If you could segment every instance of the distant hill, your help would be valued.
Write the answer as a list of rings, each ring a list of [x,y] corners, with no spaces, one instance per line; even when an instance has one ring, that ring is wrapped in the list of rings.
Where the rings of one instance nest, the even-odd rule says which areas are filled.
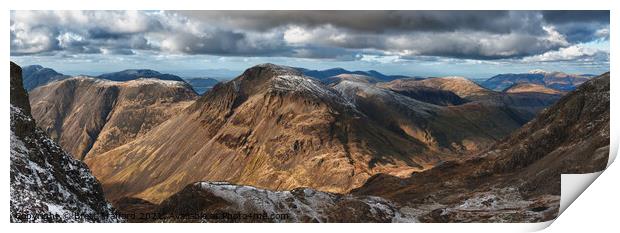
[[[50,68],[44,67],[40,65],[32,65],[23,67],[22,71],[23,79],[23,85],[27,92],[39,86],[41,86],[53,81],[65,79],[71,77],[60,73]]]
[[[186,78],[185,81],[189,83],[196,92],[201,95],[208,91],[209,90],[218,83],[221,81],[211,78]]]
[[[24,87],[27,91],[31,91],[37,87],[45,85],[51,82],[71,78],[72,76],[60,73],[51,68],[40,66],[42,65],[32,65],[23,67],[22,71],[23,77],[23,83]],[[95,77],[98,78],[114,81],[127,81],[142,78],[153,78],[163,80],[181,81],[186,82],[178,76],[170,74],[161,73],[157,71],[148,69],[128,69],[122,71],[102,74]],[[214,80],[202,81],[197,81],[200,83],[199,87],[205,86],[209,83],[216,82],[209,86],[212,86],[219,81],[212,79]]]
[[[344,74],[362,75],[374,78],[381,82],[390,81],[397,79],[404,78],[409,78],[408,76],[398,75],[386,75],[374,70],[364,71],[351,71],[341,68],[334,68],[323,70],[311,70],[303,68],[294,68],[296,69],[304,74],[304,75],[312,77],[321,81],[323,81],[331,77],[332,77]]]
[[[563,92],[554,89],[548,88],[543,85],[528,83],[517,83],[504,90],[503,91],[503,92],[508,93],[529,93],[534,92],[538,93],[555,94],[562,94]]]
[[[481,83],[482,86],[492,90],[501,91],[515,85],[513,84],[525,83],[542,85],[545,87],[560,91],[570,91],[575,90],[577,86],[589,80],[593,75],[589,75],[569,74],[561,72],[550,72],[539,70],[534,70],[527,73],[511,74],[499,74]]]
[[[122,71],[102,74],[96,77],[99,78],[115,81],[127,81],[136,79],[141,78],[154,78],[163,80],[182,81],[184,82],[184,80],[178,76],[170,74],[164,74],[154,70],[146,69],[128,69]]]

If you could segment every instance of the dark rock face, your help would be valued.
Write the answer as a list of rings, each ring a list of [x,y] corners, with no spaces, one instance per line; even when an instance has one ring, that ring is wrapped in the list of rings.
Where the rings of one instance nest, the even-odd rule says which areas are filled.
[[[457,95],[452,92],[448,91],[424,87],[415,87],[417,88],[412,88],[404,90],[394,90],[398,93],[409,97],[414,99],[433,104],[438,105],[444,106],[459,105],[466,103],[467,101],[461,98]]]
[[[101,186],[85,164],[72,158],[69,154],[65,153],[58,145],[48,138],[46,134],[36,126],[35,122],[29,112],[28,97],[22,86],[20,67],[11,62],[11,125],[10,182],[11,198],[10,202],[11,216],[11,222],[115,222],[120,220],[116,218],[112,206],[106,202]]]
[[[167,74],[163,74],[157,71],[146,69],[130,69],[117,72],[102,74],[96,77],[113,81],[125,81],[134,80],[140,78],[154,78],[164,80],[180,81],[183,82],[185,81],[183,79],[175,75]]]
[[[603,170],[607,164],[609,151],[609,111],[610,107],[609,94],[609,72],[587,82],[565,96],[526,125],[485,152],[465,161],[444,163],[422,173],[415,173],[409,178],[404,179],[385,175],[377,175],[370,178],[366,184],[351,193],[359,195],[377,195],[407,206],[415,206],[422,214],[418,216],[421,221],[430,222],[496,221],[515,222],[547,221],[558,215],[561,173],[589,173]]]
[[[38,87],[54,81],[65,79],[70,77],[70,76],[59,73],[54,70],[50,68],[43,67],[39,65],[30,65],[32,66],[27,66],[23,68],[23,73],[22,78],[23,76],[24,87],[26,91],[30,91]]]
[[[12,62],[10,64],[10,101],[12,105],[23,110],[24,114],[30,115],[31,111],[28,94],[24,88],[22,80],[22,70],[19,66]]]

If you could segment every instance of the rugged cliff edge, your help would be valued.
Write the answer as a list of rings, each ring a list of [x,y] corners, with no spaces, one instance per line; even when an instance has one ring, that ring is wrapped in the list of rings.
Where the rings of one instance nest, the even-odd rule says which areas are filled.
[[[30,106],[28,102],[28,96],[22,84],[21,68],[15,64],[11,62],[10,82],[11,86],[11,118],[10,187],[11,199],[10,197],[11,222],[117,222],[114,209],[105,200],[101,186],[85,164],[74,159],[66,153],[40,129],[36,125],[30,113]]]

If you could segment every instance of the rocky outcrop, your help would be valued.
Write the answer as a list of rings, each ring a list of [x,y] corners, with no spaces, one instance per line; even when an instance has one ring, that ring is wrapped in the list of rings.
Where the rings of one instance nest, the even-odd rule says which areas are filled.
[[[377,195],[396,202],[404,206],[415,206],[420,220],[433,222],[492,221],[518,222],[547,221],[554,218],[558,215],[561,174],[572,173],[589,173],[603,170],[607,164],[609,152],[609,72],[584,83],[574,91],[561,98],[556,104],[544,111],[533,120],[488,150],[468,160],[447,162],[421,173],[415,173],[410,177],[405,179],[386,175],[377,175],[370,178],[366,184],[351,193],[358,195]]]
[[[24,114],[29,115],[31,114],[31,110],[29,102],[29,98],[28,94],[24,88],[22,77],[22,70],[19,66],[12,62],[10,64],[10,103],[17,108],[21,109]]]
[[[11,86],[11,109],[10,178],[10,222],[114,222],[119,221],[112,206],[105,200],[101,186],[85,164],[72,158],[69,154],[65,153],[58,145],[48,138],[44,131],[38,128],[29,112],[28,97],[22,85],[21,71],[20,67],[11,62],[10,82]]]
[[[33,111],[33,115],[39,126],[45,130],[52,138],[78,159],[83,159],[88,156],[99,154],[124,144],[147,132],[154,127],[190,104],[197,96],[188,84],[183,82],[154,79],[140,79],[123,82],[117,82],[88,77],[80,76],[51,83],[35,89],[30,92],[30,101]]]

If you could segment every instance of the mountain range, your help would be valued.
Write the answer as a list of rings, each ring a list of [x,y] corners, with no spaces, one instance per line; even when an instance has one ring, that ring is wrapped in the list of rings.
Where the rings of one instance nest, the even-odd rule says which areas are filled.
[[[528,82],[495,79],[491,81],[509,86],[492,90],[462,77],[414,78],[384,75],[377,72],[351,72],[341,69],[316,71],[263,63],[248,69],[231,81],[218,83],[199,97],[185,81],[133,77],[119,82],[96,77],[78,76],[54,81],[30,91],[30,99],[17,90],[15,105],[32,107],[32,116],[39,127],[40,137],[50,138],[48,143],[57,143],[70,153],[58,152],[71,161],[70,155],[86,163],[103,188],[102,194],[122,213],[158,213],[160,218],[152,221],[213,222],[456,222],[479,221],[500,222],[545,221],[556,217],[559,204],[559,173],[591,173],[605,168],[609,143],[609,73],[585,80],[556,74],[543,79],[547,84],[532,79]],[[212,218],[205,217],[235,214],[251,215],[259,213],[269,217],[248,219]],[[198,218],[178,219],[188,213],[200,214]],[[22,171],[12,167],[12,176]]]
[[[443,161],[455,159],[489,146],[527,122],[532,114],[545,106],[520,105],[510,96],[505,98],[512,101],[514,106],[508,106],[503,102],[505,94],[488,91],[488,98],[477,92],[485,89],[469,81],[473,91],[458,92],[467,103],[456,106],[442,106],[417,100],[370,83],[345,80],[327,85],[304,75],[296,69],[270,64],[263,64],[251,68],[235,79],[218,85],[185,109],[130,143],[85,160],[104,185],[111,200],[127,196],[133,196],[157,203],[195,180],[225,181],[275,190],[285,190],[306,186],[329,192],[346,192],[360,185],[374,174],[383,173],[404,177],[430,168]],[[552,103],[555,95],[535,95],[527,103]],[[439,80],[449,86],[459,86],[468,80],[461,78]]]
[[[72,76],[62,74],[50,68],[44,67],[40,65],[32,65],[23,67],[23,78],[24,86],[27,91],[31,91],[37,87],[46,85],[51,82],[71,78]],[[168,80],[184,82],[183,79],[175,75],[161,73],[157,71],[148,69],[129,69],[110,73],[105,73],[94,77],[114,81],[128,81],[143,78],[148,78],[164,80]],[[85,75],[77,75],[81,77]]]
[[[586,74],[582,75],[572,74],[568,74],[561,72],[549,72],[541,70],[533,70],[527,73],[515,74],[500,74],[480,82],[480,85],[488,89],[499,91],[503,91],[519,84],[527,84],[538,85],[559,92],[564,92],[573,90],[580,84],[586,81],[594,75]],[[122,71],[102,74],[94,77],[115,81],[127,81],[140,78],[152,78],[165,80],[184,81],[189,83],[196,92],[202,95],[220,81],[212,78],[182,78],[176,75],[161,73],[155,70],[143,69],[129,69]],[[388,82],[396,80],[405,80],[409,79],[420,80],[425,78],[419,77],[413,77],[402,75],[386,75],[374,70],[366,71],[351,71],[340,68],[335,68],[323,70],[313,70],[302,68],[294,68],[305,75],[316,79],[326,84],[345,76],[349,78],[361,78],[373,83],[382,82]],[[53,81],[65,79],[72,77],[57,72],[51,68],[43,67],[39,65],[24,66],[24,84],[27,91],[30,91],[39,86],[41,86]]]
[[[166,80],[177,81],[183,82],[184,80],[180,77],[175,75],[169,74],[163,74],[157,71],[152,70],[148,69],[128,69],[122,71],[102,74],[96,77],[103,79],[114,81],[126,81],[133,80],[141,78],[154,78],[162,80]]]
[[[594,75],[587,75],[569,74],[561,72],[549,72],[541,70],[533,70],[527,73],[513,74],[500,74],[492,77],[482,82],[481,85],[489,89],[499,91],[506,89],[516,84],[527,83],[541,85],[545,87],[559,91],[572,91],[579,85],[589,80]]]

